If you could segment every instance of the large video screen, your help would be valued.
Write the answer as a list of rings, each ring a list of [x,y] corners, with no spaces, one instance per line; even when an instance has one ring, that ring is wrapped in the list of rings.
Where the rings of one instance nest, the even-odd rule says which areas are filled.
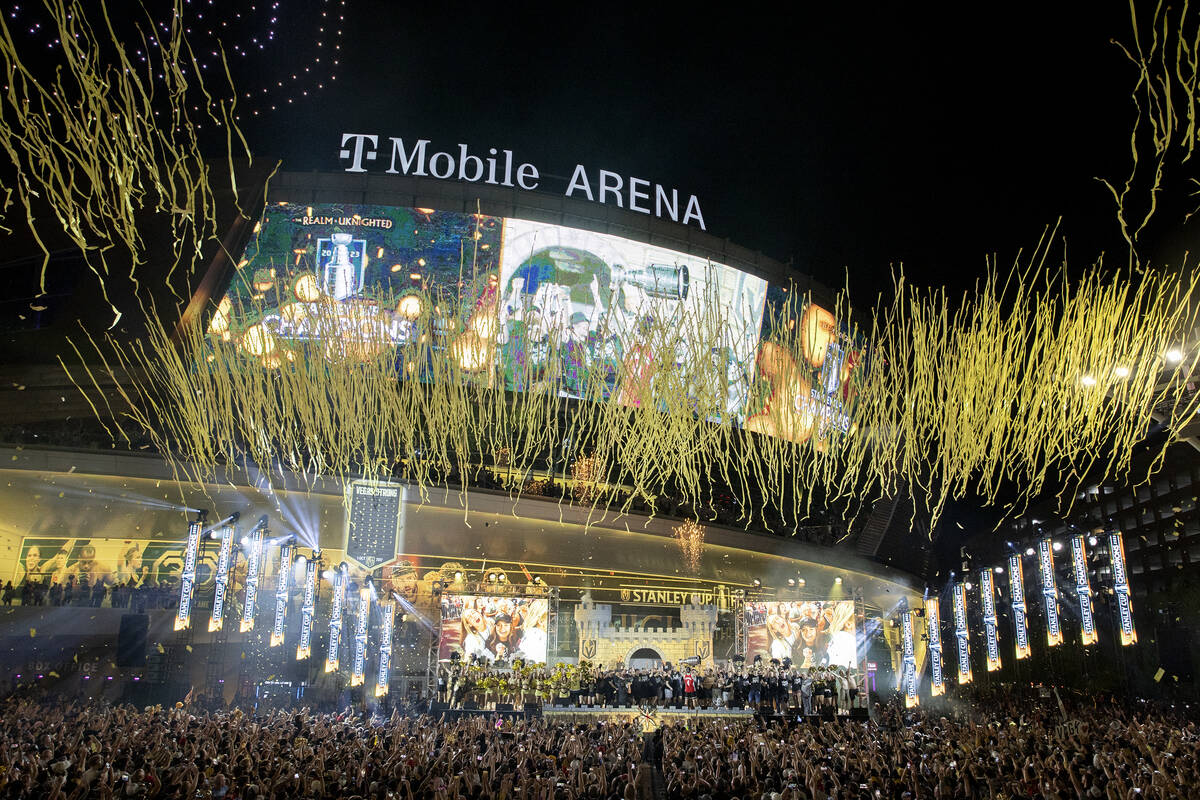
[[[439,660],[449,660],[456,651],[465,662],[475,658],[489,662],[498,661],[510,662],[517,658],[530,662],[545,663],[547,651],[548,599],[532,597],[504,597],[446,594],[441,599],[441,634],[439,644]]]
[[[798,442],[809,440],[819,427],[848,430],[849,373],[859,359],[830,312],[811,304],[785,320],[767,321],[768,287],[765,280],[701,258],[607,234],[518,219],[421,208],[330,204],[310,206],[282,203],[268,207],[209,326],[208,336],[269,367],[300,357],[370,357],[395,352],[400,376],[429,381],[447,373],[429,360],[453,362],[456,374],[507,390],[553,390],[563,396],[641,406],[650,380],[661,381],[654,394],[660,407],[683,396],[697,415]],[[796,331],[799,348],[784,348],[771,341],[771,324]],[[418,358],[404,355],[417,342],[431,342]],[[672,370],[683,377],[677,385],[659,376]]]
[[[752,661],[756,655],[764,661],[789,659],[797,669],[833,665],[853,667],[857,664],[857,636],[854,600],[751,602],[746,603],[747,659]]]

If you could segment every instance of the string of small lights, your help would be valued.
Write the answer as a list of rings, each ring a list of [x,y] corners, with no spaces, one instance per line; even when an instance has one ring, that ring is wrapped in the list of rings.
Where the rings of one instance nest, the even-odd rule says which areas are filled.
[[[228,70],[238,94],[235,119],[259,116],[296,103],[335,84],[346,20],[346,0],[276,0],[239,3],[222,0],[149,0],[143,7],[146,18],[161,37],[167,37],[177,17],[183,26],[199,70],[217,75]],[[40,3],[15,3],[5,12],[13,33],[22,33],[36,40],[38,47],[51,54],[62,47],[58,32]],[[157,38],[129,37],[129,61],[134,65],[150,65],[148,49],[160,46]],[[158,72],[153,77],[161,83],[165,77]]]

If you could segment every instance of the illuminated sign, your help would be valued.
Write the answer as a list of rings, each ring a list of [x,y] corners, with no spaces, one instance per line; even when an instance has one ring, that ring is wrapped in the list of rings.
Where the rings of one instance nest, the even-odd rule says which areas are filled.
[[[240,632],[246,632],[252,630],[255,624],[256,607],[258,586],[264,552],[264,539],[267,529],[265,516],[250,533],[247,543],[248,553],[243,614],[240,625]]]
[[[182,630],[190,626],[191,606],[194,592],[196,576],[196,568],[201,530],[201,523],[197,521],[189,524],[184,564],[180,577],[181,585],[180,601],[174,625],[175,630]]]
[[[315,552],[307,561],[304,583],[304,592],[301,612],[302,616],[299,644],[297,648],[296,659],[301,660],[308,658],[311,653],[311,637],[315,614],[315,599],[318,576],[318,561]]]
[[[1097,639],[1086,554],[1086,545],[1082,534],[1077,534],[1071,538],[1072,548],[1072,564],[1076,591],[1080,605],[1081,619],[1081,641],[1085,646],[1095,643]]]
[[[914,646],[914,619],[916,615],[916,610],[909,610],[901,615],[903,659],[902,676],[902,682],[905,693],[905,701],[906,707],[911,707],[919,704],[917,675],[916,670]]]
[[[394,625],[395,603],[390,601],[382,606],[383,615],[380,633],[381,639],[379,653],[379,668],[375,692],[376,696],[380,697],[388,693],[389,687],[389,675]]]
[[[427,139],[410,140],[409,145],[400,137],[389,137],[380,150],[380,137],[374,134],[342,133],[339,158],[350,163],[343,170],[354,173],[367,172],[372,165],[389,174],[399,174],[534,190],[538,188],[542,179],[537,167],[530,163],[517,163],[512,151],[489,148],[486,155],[474,154],[466,144],[458,144],[453,149],[437,151]],[[705,224],[698,199],[692,194],[681,204],[679,192],[637,177],[627,177],[601,168],[592,179],[584,165],[577,164],[564,192],[566,197],[585,198],[589,201],[612,205],[684,224],[694,223],[703,231]]]
[[[209,623],[209,631],[214,632],[223,629],[224,607],[232,559],[234,528],[233,524],[227,524],[222,527],[216,573],[214,598]]]
[[[1013,616],[1015,647],[1015,659],[1020,660],[1028,657],[1031,653],[1028,631],[1028,623],[1022,560],[1019,553],[1014,553],[1009,556],[1009,571],[1011,602]]]
[[[981,570],[980,587],[985,632],[987,669],[990,673],[1002,667],[998,644],[998,627],[995,603],[995,590],[993,573],[991,569],[985,568]]]
[[[1038,542],[1038,554],[1046,617],[1048,646],[1056,646],[1062,642],[1062,634],[1060,624],[1052,542],[1048,537]]]
[[[924,606],[925,610],[931,669],[931,695],[936,696],[942,695],[945,690],[943,648],[941,637],[940,618],[940,603],[938,598],[934,597],[925,598]]]
[[[293,566],[293,559],[296,547],[294,543],[288,542],[281,545],[279,571],[277,575],[276,588],[276,606],[274,622],[270,639],[270,646],[275,647],[283,643],[285,636],[285,620],[289,596],[291,575]]]
[[[965,584],[960,583],[953,586],[953,613],[957,643],[958,667],[958,679],[960,684],[970,683],[972,679],[969,645],[969,631],[968,627]]]
[[[1119,530],[1109,534],[1109,547],[1112,572],[1119,619],[1121,645],[1126,646],[1137,643],[1137,635],[1133,618],[1123,538]]]
[[[358,686],[363,684],[365,677],[365,665],[368,637],[368,629],[371,601],[371,593],[369,589],[364,587],[359,594],[355,633],[355,650],[350,685]]]
[[[340,567],[334,572],[332,581],[333,589],[329,627],[329,640],[325,672],[332,672],[338,669],[340,661],[340,637],[346,588],[346,571]]]

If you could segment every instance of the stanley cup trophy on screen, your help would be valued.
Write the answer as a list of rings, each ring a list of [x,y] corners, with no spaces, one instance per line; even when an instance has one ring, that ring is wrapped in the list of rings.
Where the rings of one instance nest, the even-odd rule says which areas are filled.
[[[339,301],[345,300],[358,294],[362,288],[365,269],[366,240],[356,240],[350,233],[339,232],[331,234],[329,239],[319,239],[318,244],[319,257],[322,264],[322,288],[327,295]]]

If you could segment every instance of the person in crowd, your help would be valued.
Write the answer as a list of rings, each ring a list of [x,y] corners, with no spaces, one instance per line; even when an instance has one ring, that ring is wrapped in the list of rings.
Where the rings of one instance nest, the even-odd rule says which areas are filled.
[[[8,580],[3,588],[3,604],[7,606],[11,606],[15,592],[12,582]]]
[[[108,591],[105,583],[103,579],[97,579],[93,586],[91,594],[91,607],[96,608],[101,607]]]

